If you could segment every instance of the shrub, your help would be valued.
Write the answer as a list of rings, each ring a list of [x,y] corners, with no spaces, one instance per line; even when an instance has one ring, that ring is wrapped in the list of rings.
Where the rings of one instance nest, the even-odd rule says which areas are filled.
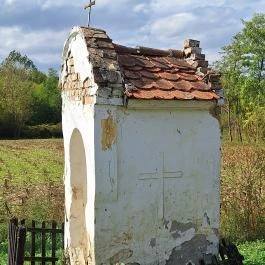
[[[246,242],[238,246],[240,253],[242,253],[244,256],[244,265],[264,265],[265,263],[265,241],[258,241],[260,240],[253,242]]]
[[[62,137],[62,124],[60,123],[56,124],[44,124],[32,126],[25,126],[23,130],[22,129],[22,133],[21,137],[26,138],[32,139],[35,138],[43,139],[44,138],[58,138]]]

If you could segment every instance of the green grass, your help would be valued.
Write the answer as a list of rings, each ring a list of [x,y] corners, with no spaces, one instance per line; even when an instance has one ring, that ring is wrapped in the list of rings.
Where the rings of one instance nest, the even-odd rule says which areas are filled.
[[[245,259],[244,261],[244,265],[264,265],[265,263],[265,242],[264,240],[262,241],[249,242],[243,243],[238,245],[238,248],[241,254],[243,254]]]
[[[0,245],[0,265],[5,265],[7,264],[8,256],[8,246],[7,242],[1,242]]]
[[[0,141],[0,176],[8,180],[11,178],[17,185],[22,185],[26,182],[41,183],[50,180],[61,183],[63,171],[63,147],[61,139],[53,139],[49,140],[32,140],[4,141]]]
[[[64,201],[63,178],[64,157],[63,150],[63,139],[48,139],[46,140],[4,140],[0,141],[0,232],[0,242],[6,238],[7,234],[7,227],[6,223],[10,218],[15,217],[28,220],[54,220],[58,222],[62,222],[64,218]]]

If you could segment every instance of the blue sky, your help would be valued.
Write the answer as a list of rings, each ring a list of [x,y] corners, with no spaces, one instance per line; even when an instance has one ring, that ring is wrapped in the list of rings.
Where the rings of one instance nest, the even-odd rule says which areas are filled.
[[[203,50],[210,62],[216,60],[221,47],[230,43],[233,35],[242,29],[241,19],[249,20],[254,13],[265,13],[265,0],[183,0],[100,0],[96,0],[96,5],[93,9],[91,26],[105,29],[110,37],[117,43],[134,47],[138,45],[166,49],[170,48],[181,49],[186,38],[200,39]],[[6,57],[10,51],[14,49],[31,58],[40,70],[46,71],[50,66],[59,69],[63,44],[69,32],[74,25],[87,25],[87,14],[82,7],[90,0],[0,0],[0,60]]]

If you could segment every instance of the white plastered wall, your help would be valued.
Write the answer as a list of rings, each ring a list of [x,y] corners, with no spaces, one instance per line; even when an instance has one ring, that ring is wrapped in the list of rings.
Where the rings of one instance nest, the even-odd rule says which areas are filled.
[[[95,218],[95,256],[98,264],[114,264],[120,262],[146,264],[165,264],[167,259],[180,265],[187,263],[180,256],[190,255],[190,260],[216,253],[218,249],[219,209],[219,182],[220,140],[219,121],[210,114],[211,103],[187,102],[143,102],[136,100],[126,108],[114,106],[95,105],[95,167],[96,177]],[[113,140],[111,146],[103,142],[104,134],[109,134]],[[102,126],[102,121],[107,122],[108,126]]]

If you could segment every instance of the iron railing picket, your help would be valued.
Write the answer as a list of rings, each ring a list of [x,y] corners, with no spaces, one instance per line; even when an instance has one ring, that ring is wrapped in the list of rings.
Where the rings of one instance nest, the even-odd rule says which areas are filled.
[[[19,223],[17,219],[12,219],[9,224],[8,239],[8,265],[23,265],[24,261],[28,261],[32,265],[39,264],[46,265],[46,263],[50,263],[53,265],[60,259],[56,257],[57,241],[58,234],[62,235],[62,242],[61,246],[63,247],[64,241],[63,235],[64,231],[64,223],[60,229],[57,225],[55,221],[52,222],[51,227],[48,227],[46,222],[42,222],[41,227],[36,227],[36,222],[32,221],[30,227],[26,227],[24,220]],[[41,246],[40,248],[41,256],[36,257],[36,239],[37,235],[40,235],[41,241]],[[25,256],[25,249],[26,237],[28,233],[30,240],[30,256]],[[51,238],[51,257],[47,256],[47,234],[49,234]]]
[[[52,239],[52,258],[55,258],[56,256],[56,234],[55,230],[56,232],[57,225],[55,221],[53,221],[52,224],[51,241]],[[54,261],[52,261],[52,265],[56,265],[56,262]]]

